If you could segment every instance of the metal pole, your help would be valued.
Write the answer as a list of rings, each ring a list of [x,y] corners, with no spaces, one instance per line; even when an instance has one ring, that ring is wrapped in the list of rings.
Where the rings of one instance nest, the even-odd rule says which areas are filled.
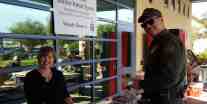
[[[117,89],[118,95],[121,95],[122,93],[122,87],[121,84],[122,86],[121,82],[122,84],[121,80],[122,76],[121,77],[121,72],[122,68],[121,61],[122,57],[121,59],[121,48],[122,50],[121,45],[121,33],[118,26],[119,23],[118,18],[118,7],[116,4],[116,29],[115,33],[116,31],[117,41],[117,49],[116,47],[117,51],[117,77],[118,75],[117,80]]]
[[[3,38],[0,38],[0,53],[3,54],[4,52],[4,47],[3,42]]]
[[[97,80],[96,79],[96,68],[95,55],[95,42],[96,44],[95,40],[91,41],[93,42],[92,45],[93,49],[92,53],[93,57],[92,61],[93,60],[92,66],[93,64],[93,72],[92,73],[93,81]],[[92,103],[96,104],[95,103],[95,95],[96,97],[95,91],[96,93],[95,87],[95,83],[93,83],[92,86]]]
[[[50,8],[51,14],[51,25],[50,29],[52,34],[54,35],[52,36],[57,36],[55,32],[55,28],[54,19],[54,3],[52,0],[51,5],[51,10]],[[53,39],[53,44],[55,51],[55,60],[56,58],[55,63],[57,64],[58,63],[59,53],[59,48],[57,40],[58,41],[56,38],[54,41]],[[58,68],[58,66],[55,67]]]

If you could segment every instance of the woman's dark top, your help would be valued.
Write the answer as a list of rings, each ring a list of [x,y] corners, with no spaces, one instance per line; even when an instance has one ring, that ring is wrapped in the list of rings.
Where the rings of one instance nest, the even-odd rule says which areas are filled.
[[[46,82],[46,80],[41,74],[38,70],[33,70],[26,75],[24,82],[25,97],[26,97],[28,104],[64,104],[64,97],[65,99],[69,95],[66,88],[64,80],[64,76],[63,76],[62,72],[59,71],[55,69],[52,69],[53,75],[52,79],[48,82]]]

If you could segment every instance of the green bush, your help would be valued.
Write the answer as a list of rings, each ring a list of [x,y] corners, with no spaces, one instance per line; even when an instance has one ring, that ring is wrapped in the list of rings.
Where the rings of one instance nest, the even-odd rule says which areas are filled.
[[[22,60],[21,65],[22,66],[28,66],[32,65],[37,64],[37,60],[35,59],[28,59],[26,60]]]
[[[0,69],[3,68],[4,68],[10,65],[11,61],[12,60],[0,60]]]
[[[200,63],[205,63],[203,62],[207,61],[207,50],[199,54],[198,55],[197,57]]]

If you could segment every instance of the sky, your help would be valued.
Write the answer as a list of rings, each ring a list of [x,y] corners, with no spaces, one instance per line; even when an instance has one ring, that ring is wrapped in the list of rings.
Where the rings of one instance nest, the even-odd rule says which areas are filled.
[[[9,32],[8,29],[11,26],[15,23],[17,22],[24,21],[28,19],[41,22],[41,23],[46,24],[50,14],[49,13],[49,12],[35,10],[35,9],[19,7],[20,6],[9,5],[0,3],[0,24],[1,22],[0,28],[0,32]]]

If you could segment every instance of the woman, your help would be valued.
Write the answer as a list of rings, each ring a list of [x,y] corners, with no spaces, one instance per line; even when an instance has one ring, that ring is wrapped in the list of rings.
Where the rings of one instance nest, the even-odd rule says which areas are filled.
[[[33,70],[26,75],[24,82],[25,97],[26,97],[28,104],[69,104],[73,104],[73,102],[67,91],[64,80],[64,77],[62,73],[54,68],[53,67],[54,63],[54,59],[53,48],[47,46],[40,48],[40,49],[38,57],[38,62],[39,66],[37,70]]]

